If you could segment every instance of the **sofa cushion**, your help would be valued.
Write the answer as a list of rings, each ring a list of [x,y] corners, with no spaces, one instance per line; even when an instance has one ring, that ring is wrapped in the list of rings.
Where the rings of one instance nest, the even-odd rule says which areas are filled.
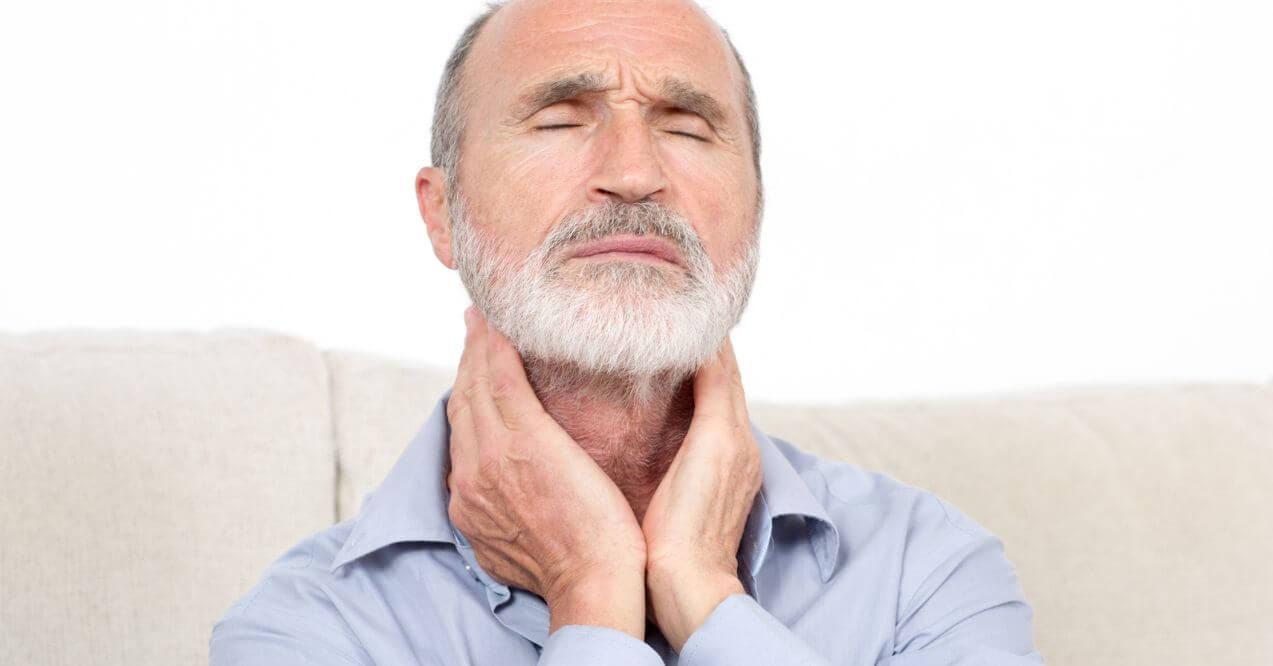
[[[208,332],[56,331],[0,336],[0,542],[0,664],[207,664],[207,642],[214,621],[257,580],[266,566],[299,539],[334,522],[334,455],[325,364],[316,349],[302,340],[270,333],[234,329]]]

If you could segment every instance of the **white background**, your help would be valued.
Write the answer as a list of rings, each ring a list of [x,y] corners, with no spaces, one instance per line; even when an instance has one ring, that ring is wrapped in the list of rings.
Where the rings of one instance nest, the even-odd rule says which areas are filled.
[[[767,200],[760,273],[750,308],[735,336],[750,398],[831,400],[982,393],[1067,384],[1273,378],[1273,2],[1197,0],[814,2],[717,2],[706,5],[731,34],[753,73],[761,108]],[[481,2],[189,0],[5,2],[0,24],[0,329],[19,332],[54,327],[194,328],[249,325],[303,336],[324,347],[354,349],[450,366],[459,357],[465,296],[456,276],[433,259],[412,194],[413,173],[426,163],[433,96],[444,58]]]

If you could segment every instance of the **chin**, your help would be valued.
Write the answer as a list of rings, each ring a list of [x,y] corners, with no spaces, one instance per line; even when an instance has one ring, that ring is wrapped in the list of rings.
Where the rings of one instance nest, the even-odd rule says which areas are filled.
[[[631,300],[633,307],[649,307],[657,304],[650,302],[654,298],[665,298],[679,292],[686,292],[697,287],[696,281],[681,268],[673,264],[661,264],[627,261],[606,261],[588,263],[561,269],[549,277],[554,283],[553,289],[570,289],[586,292],[598,299],[622,297]]]
[[[716,352],[734,322],[726,318],[706,299],[693,291],[652,296],[649,287],[634,286],[629,281],[614,288],[558,289],[518,303],[487,313],[493,323],[505,334],[524,357],[557,365],[569,365],[584,374],[616,376],[634,379],[650,379],[662,376],[679,377],[692,373]]]

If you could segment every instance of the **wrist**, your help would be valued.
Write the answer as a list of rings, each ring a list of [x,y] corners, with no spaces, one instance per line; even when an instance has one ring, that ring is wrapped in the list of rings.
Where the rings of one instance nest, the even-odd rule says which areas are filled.
[[[720,603],[733,594],[745,594],[745,590],[736,573],[720,567],[680,567],[653,567],[647,571],[647,584],[650,604],[657,624],[670,645],[679,653],[689,636],[703,624]]]
[[[646,620],[645,582],[642,568],[626,568],[622,570],[596,572],[567,581],[545,598],[550,610],[550,634],[565,625],[582,625],[606,627],[626,633],[640,640],[644,640]]]

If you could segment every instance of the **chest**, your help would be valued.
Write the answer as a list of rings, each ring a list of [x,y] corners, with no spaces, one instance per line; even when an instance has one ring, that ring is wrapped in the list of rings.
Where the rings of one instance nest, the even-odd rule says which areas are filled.
[[[503,600],[475,577],[458,557],[407,557],[396,558],[393,572],[382,572],[375,589],[334,590],[351,629],[378,665],[408,664],[530,666],[539,663],[541,644],[546,640],[549,619],[546,607],[539,598],[519,590]],[[817,578],[816,571],[790,567],[779,575],[764,570],[750,586],[756,601],[817,652],[834,664],[872,664],[892,651],[895,608],[879,579],[865,580],[852,575],[838,576],[826,584]],[[667,665],[677,665],[678,657],[652,625],[647,632],[646,642]]]

